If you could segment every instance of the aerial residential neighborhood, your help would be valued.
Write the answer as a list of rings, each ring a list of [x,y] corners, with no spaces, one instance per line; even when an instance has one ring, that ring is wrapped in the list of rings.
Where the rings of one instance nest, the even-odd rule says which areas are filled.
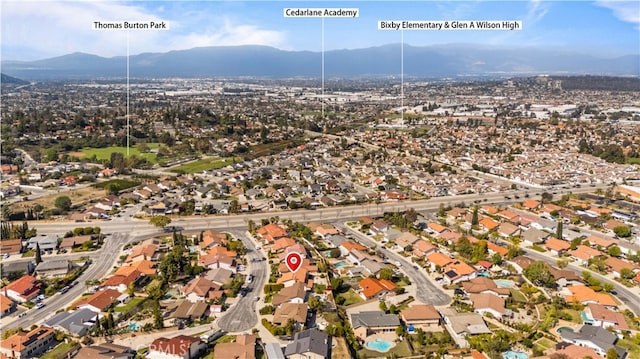
[[[278,2],[54,2],[3,2],[2,75],[0,83],[0,359],[126,359],[301,359],[342,358],[640,359],[640,56],[637,52],[636,2],[501,2],[499,8],[491,2],[355,2],[352,7],[324,9]],[[512,31],[493,18],[502,17],[523,28]],[[603,22],[599,34],[583,25],[596,19]],[[486,22],[492,31],[471,28]],[[385,18],[417,18],[396,22]]]

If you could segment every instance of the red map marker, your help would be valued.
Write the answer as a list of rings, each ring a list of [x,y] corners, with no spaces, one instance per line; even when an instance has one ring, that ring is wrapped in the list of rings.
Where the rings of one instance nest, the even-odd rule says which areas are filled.
[[[286,256],[285,258],[285,262],[288,268],[291,272],[295,272],[301,267],[302,261],[302,257],[300,253],[296,252],[289,252]]]

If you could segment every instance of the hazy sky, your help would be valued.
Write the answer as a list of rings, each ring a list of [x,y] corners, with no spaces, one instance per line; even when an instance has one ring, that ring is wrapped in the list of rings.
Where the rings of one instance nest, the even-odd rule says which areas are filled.
[[[400,31],[377,31],[378,20],[521,20],[524,28],[519,31],[404,31],[404,42],[414,46],[458,43],[499,46],[541,46],[580,51],[604,57],[640,53],[640,1],[452,1],[250,1],[246,2],[226,1],[58,1],[2,0],[0,4],[1,40],[1,59],[6,60],[32,60],[79,52],[108,56],[125,55],[127,50],[127,34],[125,30],[107,32],[92,30],[92,21],[134,21],[165,20],[170,22],[170,31],[138,31],[128,33],[130,54],[146,52],[161,52],[205,46],[254,44],[267,45],[287,50],[308,50],[317,51],[321,49],[322,27],[320,18],[284,18],[283,9],[288,7],[331,8],[340,7],[360,9],[359,18],[325,18],[325,50],[360,48],[400,42]]]

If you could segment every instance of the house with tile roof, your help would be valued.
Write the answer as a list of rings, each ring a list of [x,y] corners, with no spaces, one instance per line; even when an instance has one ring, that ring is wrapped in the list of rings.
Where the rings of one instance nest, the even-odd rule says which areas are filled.
[[[446,266],[454,262],[454,260],[448,256],[438,252],[427,255],[426,259],[429,264],[431,272],[435,272],[438,268],[442,269]]]
[[[55,340],[55,334],[54,329],[42,326],[39,326],[28,332],[20,331],[0,341],[0,355],[6,358],[30,358],[37,357],[44,353],[57,344]]]
[[[485,294],[489,293],[500,297],[505,298],[509,297],[510,293],[509,288],[498,287],[494,281],[486,277],[479,276],[470,280],[471,281],[462,282],[462,286],[464,291],[469,294]]]
[[[256,336],[249,334],[243,334],[241,335],[237,335],[234,342],[226,343],[219,343],[214,346],[214,357],[217,359],[255,359],[256,343]]]
[[[272,321],[275,324],[281,326],[285,326],[289,319],[293,319],[299,329],[306,323],[308,310],[308,303],[283,303],[276,308]]]
[[[560,256],[570,249],[571,246],[569,242],[555,238],[556,237],[551,237],[545,241],[544,246],[551,253],[557,256]]]
[[[203,277],[196,277],[191,280],[184,286],[180,290],[181,295],[183,295],[191,302],[202,302],[207,301],[211,299],[211,292],[219,291],[221,288],[221,286]]]
[[[106,312],[111,306],[118,304],[125,304],[129,299],[129,295],[117,291],[112,289],[104,289],[96,292],[90,296],[82,299],[73,304],[73,307],[80,309],[86,308],[96,313]]]
[[[511,312],[504,307],[506,303],[505,299],[495,295],[491,293],[479,293],[475,294],[472,294],[469,296],[471,301],[473,304],[475,312],[484,315],[489,313],[495,318],[500,318],[504,316],[510,316]]]
[[[618,312],[607,309],[605,306],[593,303],[589,303],[584,309],[581,314],[581,318],[584,324],[602,327],[606,329],[610,327],[617,331],[628,331],[629,329],[625,318],[623,314]]]
[[[43,287],[43,283],[32,276],[28,275],[24,275],[1,289],[2,292],[5,296],[18,303],[24,303],[33,299],[40,294]]]
[[[190,336],[182,335],[175,336],[177,337],[169,338],[161,337],[154,340],[149,347],[149,350],[146,357],[149,359],[194,359],[199,358],[202,353],[206,350],[206,344],[201,339]]]
[[[397,287],[394,283],[388,280],[384,279],[379,279],[375,278],[367,277],[358,282],[359,289],[358,293],[362,298],[366,300],[378,297],[382,297],[395,290]]]
[[[435,331],[442,330],[441,323],[442,319],[440,314],[434,306],[430,304],[413,304],[400,312],[400,317],[407,327],[413,326],[414,330],[419,328],[425,331]]]
[[[573,258],[581,265],[586,265],[590,258],[597,257],[604,255],[602,252],[584,245],[579,245],[576,249],[568,252],[569,255]]]
[[[599,304],[609,309],[617,309],[619,306],[619,304],[610,294],[606,293],[595,292],[594,290],[589,287],[582,285],[574,285],[566,287],[566,289],[564,297],[567,302],[577,302],[583,304],[588,304],[592,303]]]

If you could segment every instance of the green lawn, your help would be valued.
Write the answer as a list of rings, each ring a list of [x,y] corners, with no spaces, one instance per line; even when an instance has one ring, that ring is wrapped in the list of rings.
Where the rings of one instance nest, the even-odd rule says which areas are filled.
[[[120,306],[115,307],[113,311],[121,313],[126,313],[130,311],[133,308],[141,303],[146,299],[144,298],[132,298],[127,304]]]
[[[554,347],[556,343],[546,338],[542,338],[540,339],[533,344],[538,347],[539,350],[543,352]]]
[[[514,289],[510,289],[511,294],[514,301],[522,303],[527,303],[528,301],[524,295],[523,293],[518,290]]]
[[[339,294],[338,297],[344,297],[346,301],[342,305],[347,306],[358,303],[363,302],[363,299],[352,289],[349,290],[349,291],[342,293]]]
[[[226,158],[222,159],[218,158],[206,158],[183,164],[173,167],[169,169],[171,172],[191,174],[195,173],[199,173],[208,170],[212,170],[222,168],[228,166],[234,162],[234,158]]]
[[[94,154],[98,160],[110,160],[111,153],[116,152],[122,153],[126,156],[127,152],[127,148],[123,146],[109,146],[111,147],[99,148],[85,148],[80,151],[85,157],[93,157]],[[142,157],[151,163],[157,163],[156,154],[154,153],[141,153],[135,146],[131,146],[128,153],[132,156]],[[151,143],[146,145],[152,149],[160,147],[158,146],[160,145]]]

